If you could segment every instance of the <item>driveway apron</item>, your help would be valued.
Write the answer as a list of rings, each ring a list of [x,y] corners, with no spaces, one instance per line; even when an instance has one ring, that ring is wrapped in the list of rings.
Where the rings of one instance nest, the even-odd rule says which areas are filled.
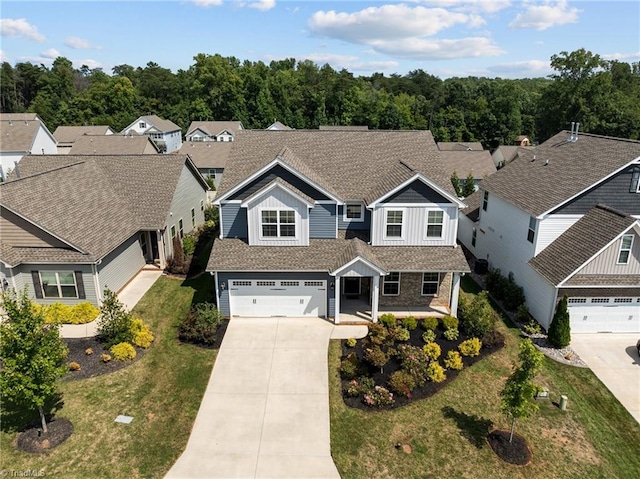
[[[327,347],[334,325],[319,318],[233,318],[229,324],[206,390],[186,449],[166,477],[174,478],[340,478],[330,453],[330,434]]]

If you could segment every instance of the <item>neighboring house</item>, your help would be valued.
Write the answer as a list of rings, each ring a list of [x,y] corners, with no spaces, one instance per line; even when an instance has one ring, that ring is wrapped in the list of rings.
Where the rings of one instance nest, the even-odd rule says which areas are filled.
[[[480,142],[438,142],[437,144],[439,151],[482,151],[484,148]]]
[[[116,133],[107,125],[92,125],[88,126],[60,126],[54,131],[53,135],[57,141],[57,154],[68,154],[77,139],[86,135],[92,136],[105,135],[112,135]]]
[[[240,121],[193,121],[189,127],[186,136],[186,142],[206,142],[211,141],[226,142],[233,141],[235,134],[244,128]]]
[[[292,130],[292,128],[284,124],[279,121],[274,121],[271,125],[266,128],[266,130]]]
[[[533,146],[525,147],[506,145],[502,145],[497,147],[492,154],[493,161],[496,168],[502,168],[502,167],[518,158],[519,152],[531,150],[534,148]]]
[[[523,146],[521,147],[531,146],[531,142],[528,136],[524,135],[520,135],[516,138],[515,143],[518,146]]]
[[[158,147],[151,138],[145,135],[141,136],[111,135],[103,135],[99,136],[82,136],[77,139],[70,150],[69,154],[76,155],[127,155],[158,154],[159,152]]]
[[[201,174],[206,178],[210,178],[213,181],[216,191],[220,184],[230,151],[232,147],[232,142],[224,142],[202,141],[204,142],[184,143],[179,153],[189,155]]]
[[[181,128],[169,120],[163,119],[155,115],[141,116],[123,130],[122,134],[131,136],[136,134],[141,135],[146,135],[153,139],[161,152],[166,153],[171,153],[179,151],[182,145],[182,132]]]
[[[319,130],[342,131],[365,131],[369,129],[367,125],[354,125],[350,126],[338,125],[320,125]]]
[[[16,168],[16,164],[26,155],[48,155],[57,153],[56,140],[36,114],[32,113],[8,114],[3,112],[0,116],[0,179],[5,179],[10,172]]]
[[[225,316],[316,316],[333,318],[336,323],[356,316],[376,321],[382,311],[418,316],[456,314],[461,274],[470,270],[462,249],[456,245],[458,212],[464,205],[456,196],[430,131],[342,131],[294,130],[278,132],[247,130],[238,134],[231,150],[215,204],[220,208],[220,239],[215,241],[207,267],[214,275],[218,307]]]
[[[465,184],[467,178],[470,172],[473,176],[476,191],[482,179],[491,174],[496,172],[496,168],[493,162],[491,154],[488,150],[483,150],[479,151],[473,150],[464,151],[456,150],[447,150],[439,152],[451,176],[455,171],[459,178],[461,186]]]
[[[470,207],[462,212],[468,217],[460,222],[459,240],[478,258],[487,259],[490,268],[499,268],[504,275],[513,274],[515,281],[524,288],[529,310],[543,327],[549,327],[558,299],[566,294],[568,298],[572,332],[640,332],[640,186],[640,141],[629,140],[582,133],[578,136],[563,131],[532,150],[521,150],[517,159],[482,182],[480,191],[465,200]]]
[[[25,289],[37,303],[49,304],[58,300],[69,305],[85,300],[99,306],[104,288],[118,292],[148,263],[163,268],[172,254],[172,237],[186,234],[204,222],[204,209],[207,186],[191,160],[186,155],[167,155],[162,158],[162,167],[158,169],[158,159],[151,155],[125,156],[26,156],[20,164],[20,176],[0,184],[0,280],[17,291]]]

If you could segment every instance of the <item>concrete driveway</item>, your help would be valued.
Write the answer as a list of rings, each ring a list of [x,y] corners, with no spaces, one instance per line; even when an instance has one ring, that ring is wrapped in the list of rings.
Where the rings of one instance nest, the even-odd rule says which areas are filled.
[[[233,318],[229,324],[189,440],[185,451],[165,478],[340,478],[330,453],[330,432],[327,348],[332,332],[341,328],[319,318]],[[352,329],[344,332],[354,336],[358,332]]]
[[[640,422],[640,360],[636,347],[636,343],[640,336],[634,333],[626,334],[610,333],[594,333],[592,334],[573,334],[571,340],[571,347],[586,363],[589,367],[638,422]]]

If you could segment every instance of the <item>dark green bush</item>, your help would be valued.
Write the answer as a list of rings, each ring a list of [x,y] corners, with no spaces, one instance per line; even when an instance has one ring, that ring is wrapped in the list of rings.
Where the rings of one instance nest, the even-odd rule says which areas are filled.
[[[516,283],[512,273],[510,273],[508,278],[504,287],[504,292],[503,303],[506,309],[510,311],[516,311],[519,306],[525,303],[526,299],[525,297],[523,288]]]
[[[417,321],[412,315],[401,320],[402,326],[406,329],[410,331],[415,330],[417,327]]]
[[[357,362],[354,362],[348,358],[341,361],[340,370],[339,369],[341,378],[348,380],[354,379],[358,376],[359,370]]]
[[[180,324],[178,330],[178,338],[182,341],[211,346],[215,343],[217,336],[217,331],[223,319],[222,315],[212,303],[200,303],[190,310],[186,317]]]
[[[548,332],[548,340],[551,345],[558,348],[563,348],[569,345],[571,340],[570,331],[570,319],[568,311],[568,300],[566,294],[557,304],[556,310]]]
[[[450,315],[445,315],[442,319],[442,324],[445,330],[453,329],[457,329],[459,326],[459,322],[458,318],[455,317]]]
[[[420,324],[422,329],[435,331],[437,329],[438,325],[438,318],[434,317],[427,317],[422,320]]]
[[[388,328],[395,327],[397,323],[397,320],[395,316],[391,313],[385,313],[379,317],[379,322],[384,326]]]
[[[465,301],[460,303],[461,322],[460,327],[466,335],[471,336],[481,337],[492,329],[497,319],[497,315],[489,303],[487,292],[483,291],[474,297],[472,301]]]
[[[183,251],[184,255],[188,257],[193,255],[195,251],[196,245],[198,240],[198,236],[196,232],[190,232],[184,236],[182,241]]]
[[[130,312],[126,311],[124,306],[118,299],[116,294],[107,288],[104,290],[102,305],[100,309],[100,315],[98,323],[98,339],[108,348],[121,343],[132,343],[134,339],[133,321],[133,317]]]
[[[506,278],[501,274],[501,270],[496,268],[497,269],[491,269],[487,274],[485,278],[485,283],[487,289],[495,299],[501,300],[504,298],[506,283]]]

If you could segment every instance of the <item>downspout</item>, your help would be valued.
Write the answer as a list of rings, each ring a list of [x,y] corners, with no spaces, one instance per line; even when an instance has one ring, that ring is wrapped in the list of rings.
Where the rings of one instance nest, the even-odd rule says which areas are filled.
[[[101,264],[102,260],[98,260],[98,261],[92,264],[92,272],[94,279],[94,285],[96,292],[97,301],[99,306],[102,304],[102,291],[101,291],[99,278],[97,270],[97,265]]]
[[[157,240],[157,244],[159,255],[160,269],[164,270],[166,266],[166,254],[164,244],[164,232],[161,230],[156,230]]]
[[[213,277],[214,275],[215,292],[216,296],[216,306],[219,312],[220,308],[220,297],[219,290],[218,277],[217,272],[210,272],[210,273]]]

